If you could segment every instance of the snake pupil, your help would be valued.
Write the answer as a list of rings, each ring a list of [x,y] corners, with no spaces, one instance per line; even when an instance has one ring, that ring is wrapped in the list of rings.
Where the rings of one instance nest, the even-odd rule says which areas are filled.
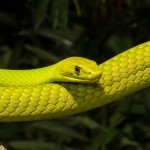
[[[75,66],[75,70],[78,75],[80,72],[80,67],[79,66]]]

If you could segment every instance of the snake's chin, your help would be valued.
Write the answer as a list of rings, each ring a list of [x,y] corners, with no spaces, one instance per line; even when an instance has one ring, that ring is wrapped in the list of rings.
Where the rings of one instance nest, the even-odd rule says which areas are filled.
[[[98,83],[99,79],[100,78],[90,79],[79,78],[75,78],[68,76],[63,76],[61,80],[63,82],[67,82],[80,83]]]

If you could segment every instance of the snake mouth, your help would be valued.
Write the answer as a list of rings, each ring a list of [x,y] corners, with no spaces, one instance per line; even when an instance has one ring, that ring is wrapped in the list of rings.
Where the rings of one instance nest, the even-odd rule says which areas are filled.
[[[101,76],[90,76],[89,78],[85,78],[81,77],[80,78],[69,76],[64,75],[61,80],[63,82],[68,82],[81,83],[97,83],[99,81],[100,77]]]

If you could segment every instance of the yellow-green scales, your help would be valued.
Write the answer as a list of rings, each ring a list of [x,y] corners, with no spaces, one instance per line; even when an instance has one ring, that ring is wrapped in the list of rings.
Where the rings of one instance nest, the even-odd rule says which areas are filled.
[[[135,47],[134,47],[99,65],[99,68],[102,73],[98,84],[87,84],[65,83],[52,83],[40,85],[25,87],[0,87],[0,121],[25,121],[41,119],[61,117],[67,115],[75,114],[81,112],[92,109],[113,101],[119,98],[130,94],[134,92],[144,88],[150,86],[150,42],[148,42]]]

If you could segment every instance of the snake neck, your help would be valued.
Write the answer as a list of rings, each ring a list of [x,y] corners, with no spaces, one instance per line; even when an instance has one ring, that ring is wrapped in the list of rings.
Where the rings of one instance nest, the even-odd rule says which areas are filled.
[[[53,82],[53,78],[56,76],[54,75],[58,76],[55,73],[55,65],[52,65],[50,66],[37,69],[25,70],[9,70],[1,69],[0,72],[0,86],[31,86],[43,84],[51,82]]]

